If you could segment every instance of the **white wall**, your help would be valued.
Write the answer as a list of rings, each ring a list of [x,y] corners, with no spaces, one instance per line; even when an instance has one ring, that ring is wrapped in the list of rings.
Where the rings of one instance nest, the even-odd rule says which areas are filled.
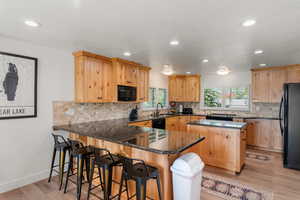
[[[39,58],[38,71],[38,118],[0,120],[0,163],[0,193],[44,178],[48,176],[53,141],[50,135],[52,123],[52,100],[73,100],[73,61],[72,52],[34,45],[23,42],[0,37],[1,51]]]

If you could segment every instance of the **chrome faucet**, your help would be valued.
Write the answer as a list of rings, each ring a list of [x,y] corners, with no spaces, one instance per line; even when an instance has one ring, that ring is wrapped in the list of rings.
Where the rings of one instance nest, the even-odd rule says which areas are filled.
[[[160,114],[158,108],[160,104],[162,110],[163,106],[161,103],[157,103],[156,110],[154,113],[154,117],[158,117],[159,115]]]

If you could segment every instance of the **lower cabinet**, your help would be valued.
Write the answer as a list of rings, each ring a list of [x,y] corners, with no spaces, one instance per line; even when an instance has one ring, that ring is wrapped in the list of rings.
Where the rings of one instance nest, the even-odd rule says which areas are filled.
[[[185,116],[178,116],[170,117],[166,118],[166,130],[180,131],[185,132],[187,131],[187,123],[198,120],[205,119],[205,116],[191,116],[187,115]]]
[[[191,147],[191,152],[194,152],[198,154],[204,162],[205,164],[226,169],[235,172],[239,173],[240,172],[245,161],[246,143],[246,130],[213,127],[205,126],[192,125],[188,125],[188,132],[196,132],[206,138],[201,142],[200,147]]]
[[[282,151],[283,149],[283,140],[280,131],[279,121],[278,120],[258,119],[245,120],[248,124],[247,132],[248,130],[247,143],[248,145],[266,150],[275,151]]]

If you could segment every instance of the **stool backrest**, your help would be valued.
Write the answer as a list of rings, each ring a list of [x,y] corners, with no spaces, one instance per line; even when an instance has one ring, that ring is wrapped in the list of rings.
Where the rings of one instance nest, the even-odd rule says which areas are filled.
[[[67,142],[63,136],[51,133],[54,139],[54,140],[55,145],[58,145],[63,143],[67,143]]]
[[[147,167],[144,161],[140,159],[136,159],[124,157],[121,157],[123,165],[125,172],[129,174],[129,175],[137,173],[136,172],[134,166],[135,165],[139,164],[139,167],[142,167],[143,171],[147,172],[146,173],[146,176],[149,176],[149,172]]]
[[[70,144],[72,152],[73,151],[75,151],[79,149],[84,147],[84,146],[80,141],[74,140],[68,138],[68,143]]]
[[[112,155],[109,150],[105,149],[106,148],[101,148],[93,147],[89,146],[92,150],[94,154],[96,160],[100,161],[102,156],[108,155],[111,159],[114,163],[115,161]]]

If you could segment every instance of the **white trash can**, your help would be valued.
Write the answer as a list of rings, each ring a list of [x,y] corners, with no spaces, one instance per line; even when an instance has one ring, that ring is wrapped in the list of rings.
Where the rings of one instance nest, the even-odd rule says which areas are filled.
[[[184,155],[175,160],[172,166],[171,165],[171,169],[173,176],[173,188],[174,200],[200,200],[201,186],[202,177],[202,173],[204,166],[204,164],[199,156],[195,153],[188,153]]]

